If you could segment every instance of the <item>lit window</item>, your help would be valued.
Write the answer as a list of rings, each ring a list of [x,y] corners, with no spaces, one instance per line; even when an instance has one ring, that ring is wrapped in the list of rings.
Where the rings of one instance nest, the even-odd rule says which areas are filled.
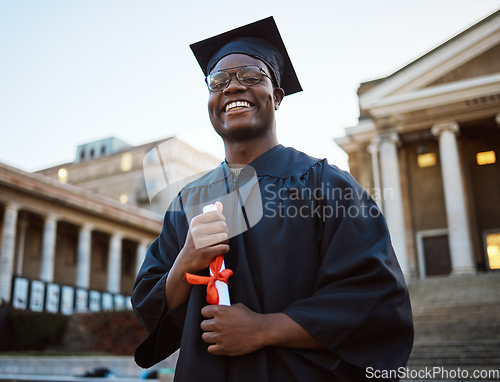
[[[488,254],[489,265],[490,269],[500,269],[500,233],[491,233],[486,236],[487,256]]]
[[[68,172],[66,168],[60,168],[58,171],[58,179],[60,183],[65,184],[67,183],[68,179]]]
[[[122,204],[126,204],[128,201],[128,196],[126,194],[122,194],[121,196],[120,194],[119,200]]]
[[[121,170],[124,172],[130,171],[132,169],[133,161],[133,157],[131,153],[123,153],[121,157]]]
[[[476,156],[477,164],[480,165],[494,164],[496,161],[495,151],[486,151],[484,152],[478,152]]]
[[[417,155],[417,160],[418,166],[422,168],[427,167],[435,166],[436,164],[436,154],[431,152],[432,153],[428,153]]]

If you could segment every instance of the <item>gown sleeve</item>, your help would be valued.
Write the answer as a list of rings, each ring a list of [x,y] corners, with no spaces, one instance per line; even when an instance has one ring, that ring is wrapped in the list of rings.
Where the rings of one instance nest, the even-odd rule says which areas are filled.
[[[392,246],[387,225],[379,209],[365,190],[348,174],[326,164],[317,176],[323,184],[333,186],[335,193],[325,194],[319,202],[325,213],[318,225],[320,229],[320,268],[316,277],[314,293],[309,297],[298,300],[289,305],[284,312],[314,336],[342,360],[364,372],[368,366],[376,370],[395,370],[405,365],[411,351],[413,340],[413,327],[411,310],[407,288]]]
[[[131,300],[133,308],[141,323],[148,333],[148,337],[137,349],[135,355],[136,363],[143,367],[149,367],[169,356],[179,348],[187,304],[187,302],[169,311],[166,310],[165,287],[166,277],[184,243],[188,227],[184,213],[178,208],[179,204],[174,202],[166,213],[160,235],[148,248],[144,261],[140,269],[135,282]],[[163,339],[162,344],[157,343],[159,338]]]

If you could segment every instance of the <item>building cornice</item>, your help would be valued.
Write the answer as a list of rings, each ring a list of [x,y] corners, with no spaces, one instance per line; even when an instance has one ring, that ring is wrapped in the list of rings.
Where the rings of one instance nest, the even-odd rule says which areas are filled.
[[[360,146],[368,144],[373,140],[376,135],[376,125],[374,121],[370,119],[365,119],[359,121],[358,125],[352,127],[346,128],[346,136],[335,138],[334,141],[345,151],[349,153],[354,151],[359,150]]]
[[[448,104],[452,103],[465,101],[470,99],[494,95],[499,93],[500,85],[500,73],[492,74],[448,83],[388,97],[377,102],[369,110],[371,115],[375,117],[381,117],[392,114],[399,114]]]
[[[30,194],[43,199],[81,211],[87,214],[104,218],[128,226],[158,234],[160,232],[162,224],[162,217],[156,213],[131,205],[121,203],[111,198],[74,185],[66,184],[60,184],[57,180],[40,174],[32,173],[28,173],[0,162],[0,186],[4,186],[22,193]]]

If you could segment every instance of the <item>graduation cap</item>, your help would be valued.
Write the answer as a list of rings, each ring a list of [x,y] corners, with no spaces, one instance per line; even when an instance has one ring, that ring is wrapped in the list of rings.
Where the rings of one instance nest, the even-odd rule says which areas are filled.
[[[287,95],[302,91],[302,89],[276,24],[272,16],[267,18],[263,19],[215,36],[190,45],[190,47],[202,69],[203,73],[207,76],[220,59],[230,54],[235,53],[246,54],[262,61],[268,66],[272,73],[273,78],[277,85],[283,89]]]

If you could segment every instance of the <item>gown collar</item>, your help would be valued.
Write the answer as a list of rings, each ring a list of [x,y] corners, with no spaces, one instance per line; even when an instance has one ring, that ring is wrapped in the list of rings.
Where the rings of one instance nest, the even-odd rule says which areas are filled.
[[[274,160],[278,153],[285,149],[284,145],[278,144],[277,145],[268,150],[243,167],[240,173],[255,173],[259,176],[266,175],[273,175],[276,171],[280,161]],[[231,172],[226,159],[220,164],[223,166],[225,174],[230,174]],[[253,170],[249,169],[250,166]]]
[[[311,157],[295,149],[278,144],[261,155],[244,167],[242,169],[237,179],[231,171],[226,159],[215,169],[190,184],[185,188],[200,187],[217,184],[221,182],[227,186],[229,181],[236,181],[241,182],[245,183],[256,175],[259,178],[266,176],[277,178],[285,179],[291,176],[300,176],[304,174],[315,165],[323,160]]]

